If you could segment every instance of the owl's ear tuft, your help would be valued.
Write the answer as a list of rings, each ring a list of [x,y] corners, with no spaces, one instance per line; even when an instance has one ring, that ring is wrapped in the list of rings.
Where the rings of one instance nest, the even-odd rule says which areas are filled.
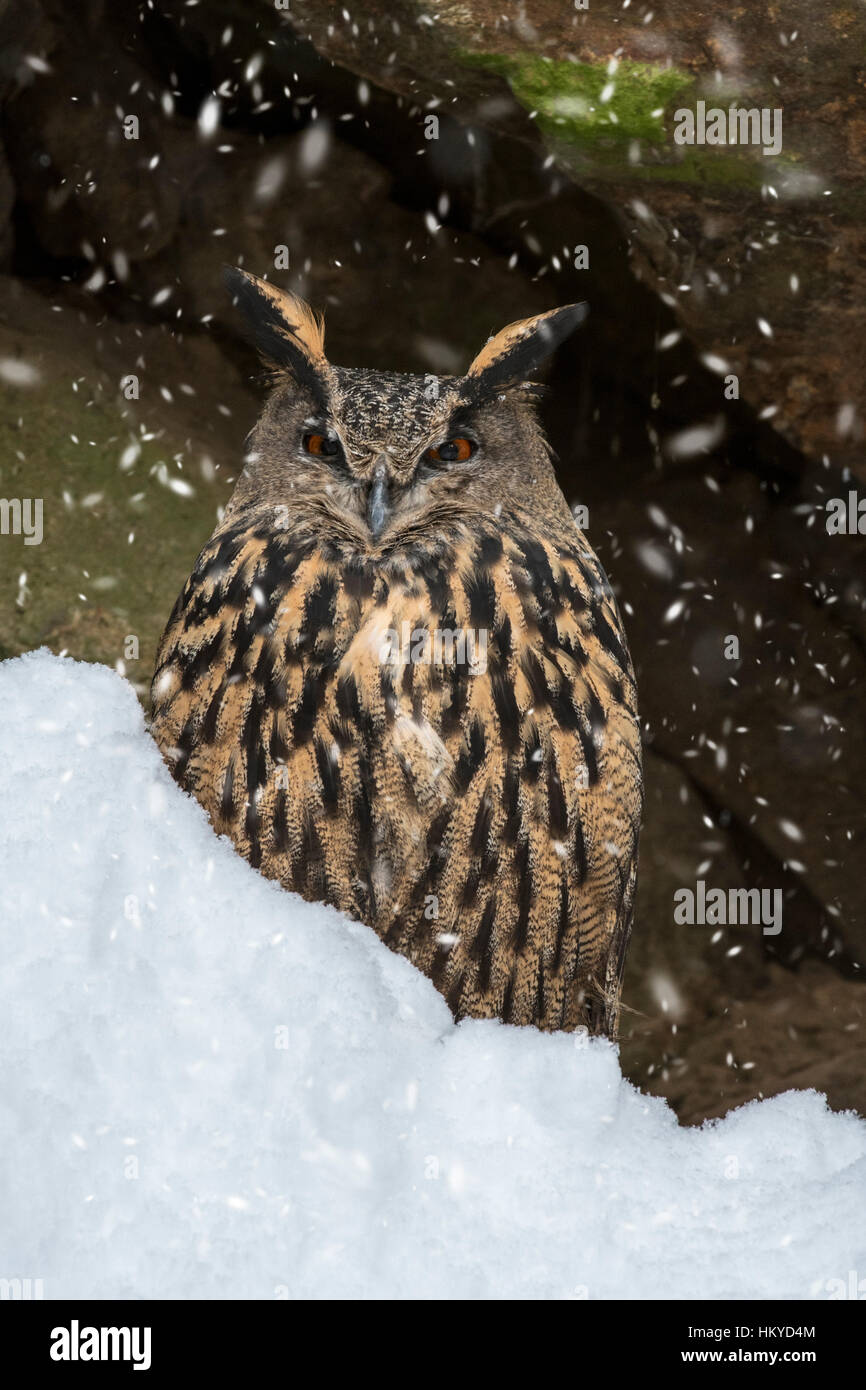
[[[585,302],[556,309],[510,324],[489,340],[470,365],[467,375],[469,381],[490,391],[500,390],[525,380],[587,317],[589,307]]]
[[[245,317],[248,336],[268,365],[278,370],[290,372],[297,380],[320,394],[323,388],[327,364],[324,351],[324,323],[303,300],[239,268],[225,267],[224,280],[233,300]]]

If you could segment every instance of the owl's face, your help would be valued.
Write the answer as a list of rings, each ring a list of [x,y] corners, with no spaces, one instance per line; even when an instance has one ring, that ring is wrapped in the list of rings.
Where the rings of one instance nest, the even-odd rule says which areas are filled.
[[[524,379],[585,316],[585,305],[571,306],[510,325],[483,348],[464,377],[425,376],[336,367],[325,359],[322,326],[303,302],[240,270],[228,272],[229,285],[246,313],[256,344],[275,373],[275,387],[250,440],[245,468],[232,502],[232,508],[253,501],[276,506],[289,505],[295,515],[317,519],[373,552],[457,506],[494,510],[508,503],[525,502],[530,483],[557,490],[545,443],[533,410],[533,389]]]

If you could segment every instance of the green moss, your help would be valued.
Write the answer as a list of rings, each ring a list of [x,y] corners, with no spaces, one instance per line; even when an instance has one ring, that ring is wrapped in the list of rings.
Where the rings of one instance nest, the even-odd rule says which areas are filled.
[[[621,61],[612,76],[605,65],[543,59],[539,56],[462,52],[459,59],[471,66],[506,77],[517,100],[532,114],[549,147],[572,169],[605,180],[683,182],[758,188],[767,178],[767,169],[752,151],[704,146],[679,147],[672,143],[671,120],[674,109],[694,106],[699,94],[694,76],[677,68]],[[636,141],[639,158],[633,159]]]
[[[475,66],[506,77],[518,101],[527,109],[536,111],[539,126],[566,141],[581,144],[601,141],[624,145],[636,139],[657,145],[665,144],[661,114],[675,98],[688,92],[695,82],[691,75],[678,69],[621,61],[612,77],[605,66],[525,56],[473,53],[463,53],[463,60]],[[606,89],[613,89],[604,101],[602,96]]]
[[[25,545],[23,536],[0,535],[0,659],[43,644],[78,658],[112,664],[124,657],[124,639],[131,634],[139,639],[139,659],[126,662],[127,675],[142,690],[149,679],[158,638],[199,548],[214,527],[217,506],[227,499],[228,483],[207,480],[186,456],[181,472],[174,459],[182,444],[164,438],[138,441],[139,455],[124,468],[119,462],[133,439],[129,423],[121,417],[123,403],[68,386],[0,392],[0,497],[43,499],[43,538],[40,545]],[[180,495],[165,484],[174,478],[192,486],[193,496]]]

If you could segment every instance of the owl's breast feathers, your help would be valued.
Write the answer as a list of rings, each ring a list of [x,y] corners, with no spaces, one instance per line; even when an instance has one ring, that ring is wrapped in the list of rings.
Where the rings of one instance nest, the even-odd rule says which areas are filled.
[[[555,544],[516,510],[477,524],[453,521],[376,557],[309,529],[275,530],[273,507],[238,509],[222,523],[202,553],[173,611],[161,644],[153,687],[153,731],[179,783],[193,793],[253,866],[309,899],[327,901],[366,922],[433,979],[457,1015],[489,1016],[546,1027],[615,1032],[622,967],[631,923],[641,799],[640,741],[632,670],[614,598],[600,565],[579,531],[562,527]]]

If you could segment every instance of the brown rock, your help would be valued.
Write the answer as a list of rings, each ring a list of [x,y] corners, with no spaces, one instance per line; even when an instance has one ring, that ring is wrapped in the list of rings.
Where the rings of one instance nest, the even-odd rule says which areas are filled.
[[[163,142],[167,119],[161,105],[162,91],[121,51],[117,49],[99,27],[76,26],[50,54],[48,70],[31,72],[29,84],[8,101],[5,113],[5,140],[18,192],[44,250],[54,257],[84,258],[100,264],[120,266],[152,256],[171,240],[177,224],[181,175],[175,160],[167,160]],[[126,138],[128,118],[137,121],[137,138]]]
[[[860,55],[866,42],[866,15],[854,9],[825,12],[805,2],[789,3],[773,24],[758,10],[742,5],[721,21],[716,7],[678,0],[652,15],[611,5],[581,11],[549,0],[529,0],[512,14],[492,0],[440,6],[428,25],[411,2],[370,6],[365,26],[344,22],[325,0],[297,0],[292,21],[325,55],[432,110],[444,104],[453,115],[548,144],[562,169],[616,212],[634,245],[634,269],[671,305],[685,330],[702,351],[740,360],[741,396],[758,410],[780,406],[773,424],[791,443],[819,457],[825,452],[866,478],[858,441],[838,431],[839,409],[851,405],[866,414],[866,241],[862,187],[866,98]],[[783,110],[783,153],[763,158],[760,151],[674,145],[672,112],[704,98],[711,106],[719,93],[723,104]],[[610,64],[612,126],[607,137],[595,115]],[[807,409],[788,396],[791,378],[808,378],[816,389]],[[504,112],[490,101],[503,95],[506,80],[517,100]],[[649,105],[664,109],[656,135],[646,129]],[[664,73],[674,78],[665,97]]]

